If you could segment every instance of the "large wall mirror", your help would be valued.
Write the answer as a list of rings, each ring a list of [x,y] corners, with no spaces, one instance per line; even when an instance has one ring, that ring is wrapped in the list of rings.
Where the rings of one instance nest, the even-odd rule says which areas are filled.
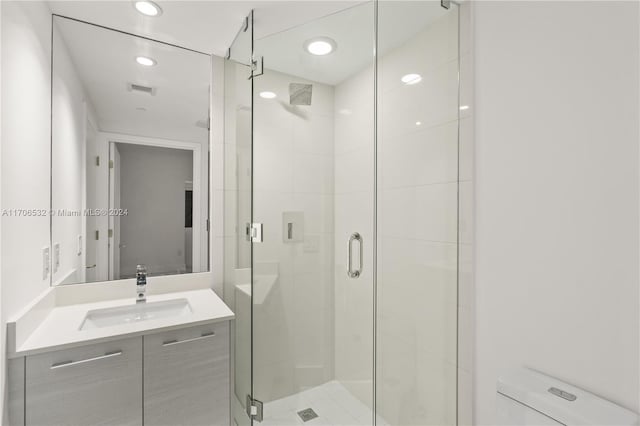
[[[136,265],[144,263],[150,276],[209,271],[209,142],[211,57],[206,54],[59,16],[54,16],[52,84],[52,172],[51,183],[52,285],[125,279],[135,277]]]

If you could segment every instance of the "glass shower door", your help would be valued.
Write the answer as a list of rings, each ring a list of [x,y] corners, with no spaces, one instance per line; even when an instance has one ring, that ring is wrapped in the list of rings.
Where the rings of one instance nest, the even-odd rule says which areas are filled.
[[[263,424],[286,426],[315,418],[314,423],[337,425],[373,425],[374,322],[374,107],[374,2],[369,2],[345,9],[336,9],[336,3],[326,1],[319,16],[304,24],[268,32],[256,23],[254,49],[257,68],[254,73],[253,180],[253,221],[262,225],[261,242],[253,242],[253,396],[263,403]],[[282,16],[286,15],[290,4],[282,8]]]
[[[458,9],[453,3],[447,9],[438,1],[372,1],[345,8],[342,2],[313,2],[305,24],[279,27],[272,20],[254,28],[250,170],[237,169],[251,178],[249,209],[253,226],[250,256],[251,348],[251,395],[262,412],[254,418],[266,425],[298,424],[315,418],[314,423],[337,425],[455,425],[457,421],[457,343],[458,253],[466,238],[459,233],[458,213],[459,175],[458,131],[461,115],[458,100]],[[288,3],[277,16],[278,23],[284,22],[290,7],[307,7]]]
[[[252,353],[252,336],[251,243],[246,234],[246,225],[251,222],[251,141],[252,103],[251,62],[253,35],[251,13],[245,20],[229,50],[225,64],[224,110],[225,114],[225,144],[213,153],[224,157],[224,191],[216,191],[213,198],[224,205],[224,300],[235,312],[235,317],[232,342],[234,346],[234,354],[232,377],[233,389],[232,398],[232,416],[237,426],[246,426],[252,423],[247,411],[251,407],[246,398],[251,395]]]
[[[440,1],[380,1],[378,5],[377,142],[377,212],[378,216],[376,385],[377,413],[395,426],[456,425],[457,350],[458,172],[458,10],[454,3],[447,9],[442,7]]]

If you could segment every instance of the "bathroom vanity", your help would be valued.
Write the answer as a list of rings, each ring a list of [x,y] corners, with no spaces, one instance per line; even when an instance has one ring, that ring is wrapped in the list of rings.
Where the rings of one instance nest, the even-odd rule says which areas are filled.
[[[50,81],[46,91],[50,103],[36,96],[33,104],[51,106],[41,123],[50,137],[37,136],[48,147],[36,150],[51,154],[37,169],[43,173],[30,177],[48,191],[46,198],[25,204],[43,207],[38,217],[3,225],[42,243],[24,250],[25,259],[35,256],[11,284],[28,290],[10,303],[6,333],[7,399],[2,425],[75,426],[106,425],[231,425],[230,413],[233,313],[210,288],[222,289],[220,256],[211,255],[213,231],[223,229],[213,212],[223,210],[223,202],[214,203],[210,186],[222,187],[221,162],[213,169],[211,111],[221,111],[222,98],[214,106],[211,54],[134,34],[85,21],[77,7],[92,11],[95,5],[80,1],[66,11],[56,9],[65,2],[34,3],[33,8],[15,3],[11,11],[20,22],[15,31],[24,31],[24,40],[38,40],[34,47],[42,59],[40,69],[33,63],[19,66],[40,75],[36,81]],[[135,8],[125,7],[122,16],[138,16]],[[22,28],[22,16],[37,17]]]
[[[24,311],[22,315],[8,325],[9,358],[9,420],[11,425],[90,425],[165,425],[188,424],[230,425],[230,330],[233,313],[214,292],[207,288],[191,288],[185,291],[171,291],[172,285],[157,284],[144,303],[136,303],[133,282],[116,283],[109,283],[103,292],[97,290],[100,284],[54,287]]]

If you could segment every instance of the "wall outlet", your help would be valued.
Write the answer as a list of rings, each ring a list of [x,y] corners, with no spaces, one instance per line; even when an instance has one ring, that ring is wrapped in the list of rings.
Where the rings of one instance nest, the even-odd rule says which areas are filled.
[[[56,243],[54,244],[53,255],[53,273],[55,274],[58,270],[60,266],[60,243]]]
[[[45,246],[42,250],[42,274],[43,272],[42,279],[44,280],[48,278],[50,270],[50,248]]]

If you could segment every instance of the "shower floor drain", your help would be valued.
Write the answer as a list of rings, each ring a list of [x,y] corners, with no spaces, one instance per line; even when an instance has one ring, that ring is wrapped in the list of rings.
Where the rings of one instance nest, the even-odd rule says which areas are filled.
[[[304,421],[302,422],[306,422],[318,417],[318,416],[314,411],[312,408],[307,408],[297,413],[299,417]]]

